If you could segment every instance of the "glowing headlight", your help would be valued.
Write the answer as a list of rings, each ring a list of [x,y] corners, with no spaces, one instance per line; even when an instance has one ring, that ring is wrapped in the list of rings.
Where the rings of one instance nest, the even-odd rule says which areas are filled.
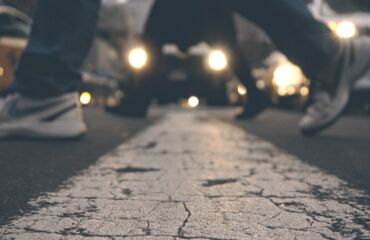
[[[300,90],[300,94],[305,97],[309,95],[310,91],[308,87],[302,87]]]
[[[191,108],[195,108],[199,106],[200,102],[199,98],[195,96],[191,96],[188,100],[188,106]]]
[[[226,55],[223,51],[219,50],[213,50],[209,55],[208,60],[208,64],[211,69],[215,71],[221,71],[227,68],[228,64],[227,56]]]
[[[278,89],[278,93],[283,96],[287,94],[292,95],[296,93],[296,88],[303,84],[303,78],[304,80],[303,74],[300,68],[297,66],[290,63],[286,63],[277,67],[274,72],[273,78],[273,82],[274,86]]]
[[[332,21],[328,23],[329,28],[339,37],[345,39],[353,38],[354,37],[358,34],[358,30],[354,23],[350,21],[344,21],[337,23]]]
[[[128,55],[128,61],[132,68],[139,70],[143,68],[147,65],[148,60],[148,56],[147,52],[144,48],[140,47],[139,47],[131,50]]]
[[[0,67],[0,77],[2,77],[4,75],[5,71],[3,67]]]
[[[351,22],[347,21],[343,21],[338,24],[336,32],[339,37],[344,38],[353,38],[357,33],[357,29],[355,25]]]
[[[245,86],[241,84],[240,83],[237,87],[238,94],[242,96],[246,95],[247,94],[247,90]]]
[[[83,92],[80,96],[80,103],[83,105],[89,105],[91,103],[92,99],[92,95],[88,92]]]

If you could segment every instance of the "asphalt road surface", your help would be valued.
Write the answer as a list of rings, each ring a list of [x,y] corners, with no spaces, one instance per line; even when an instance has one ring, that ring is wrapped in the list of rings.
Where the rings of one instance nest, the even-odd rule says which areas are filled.
[[[347,180],[361,184],[366,188],[370,189],[370,120],[369,116],[359,115],[351,116],[347,116],[340,120],[335,126],[313,138],[306,138],[301,136],[297,128],[298,123],[302,114],[291,112],[287,112],[276,110],[271,110],[262,114],[257,118],[250,122],[238,122],[246,131],[253,133],[285,150],[290,153],[298,156],[306,162],[315,165],[324,170]]]
[[[370,156],[370,126],[368,117],[346,117],[333,128],[314,138],[307,139],[300,136],[296,128],[300,114],[274,110],[269,110],[251,122],[233,122],[234,109],[204,109],[188,111],[171,107],[153,109],[148,119],[124,119],[107,115],[97,109],[89,109],[86,114],[91,133],[82,140],[70,142],[10,140],[0,142],[0,239],[58,239],[139,240],[213,239],[222,240],[241,239],[370,239]]]
[[[82,139],[77,141],[59,141],[27,140],[4,140],[0,141],[0,225],[7,221],[9,217],[27,210],[27,202],[32,198],[36,197],[41,193],[54,190],[63,182],[80,171],[95,163],[99,157],[113,149],[121,143],[134,135],[139,131],[144,129],[157,119],[156,117],[141,120],[133,119],[123,119],[109,115],[98,109],[87,109],[85,116],[90,130],[88,135]]]

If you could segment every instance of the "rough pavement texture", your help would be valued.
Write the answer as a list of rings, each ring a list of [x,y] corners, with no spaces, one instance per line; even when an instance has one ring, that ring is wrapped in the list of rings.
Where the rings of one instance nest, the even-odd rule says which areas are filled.
[[[287,154],[272,145],[229,124],[210,119],[205,112],[171,113],[162,121],[100,159],[98,163],[82,172],[65,183],[58,192],[48,193],[29,203],[37,210],[11,221],[8,225],[0,227],[0,240],[21,239],[70,240],[104,240],[109,239],[148,240],[211,239],[215,240],[278,239],[286,240],[295,239],[370,239],[370,197],[363,192],[355,189],[345,182],[316,168],[303,163],[296,157]]]

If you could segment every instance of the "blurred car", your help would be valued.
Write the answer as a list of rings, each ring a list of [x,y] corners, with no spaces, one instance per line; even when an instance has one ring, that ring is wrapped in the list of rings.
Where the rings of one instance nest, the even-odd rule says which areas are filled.
[[[305,102],[308,98],[310,81],[305,76],[300,68],[288,60],[283,54],[273,49],[270,54],[259,64],[256,64],[253,72],[257,80],[257,86],[261,89],[269,92],[275,104],[286,106],[304,106]],[[308,0],[309,7],[315,17],[326,23],[331,30],[335,33],[338,38],[343,39],[349,39],[361,36],[370,36],[370,22],[369,5],[364,6],[357,1],[353,0]],[[357,82],[353,92],[350,104],[350,108],[357,108],[361,107],[370,108],[370,76],[366,76]]]
[[[157,100],[157,103],[162,104],[177,102],[182,99],[199,99],[204,100],[210,105],[224,105],[243,101],[247,91],[238,83],[232,70],[233,56],[231,49],[235,47],[233,43],[235,38],[234,25],[232,13],[222,8],[218,4],[214,4],[211,11],[203,4],[207,2],[187,1],[157,1],[151,11],[145,25],[145,29],[138,40],[131,45],[126,51],[125,59],[130,74],[122,86],[126,94],[121,106],[116,112],[125,115],[144,116],[152,99]],[[199,7],[192,17],[187,13],[195,6]]]
[[[370,36],[370,6],[369,1],[357,0],[329,0],[325,1],[321,0],[315,0],[311,2],[311,8],[315,16],[319,19],[327,23],[330,29],[341,39],[349,39],[364,36]],[[358,81],[354,87],[348,109],[351,110],[359,110],[364,109],[370,113],[370,74],[369,74]]]
[[[132,25],[131,17],[128,5],[129,1],[115,0],[103,0],[100,12],[96,35],[90,52],[84,64],[82,78],[82,84],[80,88],[80,101],[83,106],[113,106],[117,105],[124,94],[120,88],[119,82],[124,80],[127,72],[123,54],[127,44],[133,39],[135,34]]]
[[[88,73],[84,72],[83,75],[83,82],[80,87],[79,90],[80,95],[79,99],[82,106],[114,106],[118,105],[120,100],[125,94],[120,90],[117,80],[111,77],[102,75]]]
[[[316,17],[327,23],[330,28],[339,38],[346,39],[355,38],[361,36],[370,36],[370,6],[369,1],[357,0],[331,0],[323,1],[316,0],[311,3],[312,9]],[[349,106],[350,109],[365,109],[370,113],[370,74],[369,74],[358,81],[354,88]]]
[[[305,105],[305,103],[309,95],[309,81],[298,66],[289,61],[285,55],[278,51],[266,33],[253,23],[236,14],[235,19],[238,29],[238,41],[242,47],[241,50],[242,54],[248,59],[252,69],[252,74],[256,81],[256,85],[258,89],[266,93],[271,99],[272,105],[285,108],[300,108]]]
[[[201,42],[188,48],[185,52],[181,51],[176,44],[167,43],[162,46],[161,51],[157,53],[159,56],[152,57],[155,53],[143,45],[134,47],[128,51],[127,58],[127,63],[131,69],[129,80],[129,91],[144,91],[150,88],[151,92],[158,102],[164,104],[177,101],[179,99],[195,96],[206,99],[207,103],[211,105],[224,105],[230,102],[229,94],[232,89],[232,83],[235,79],[229,65],[230,64],[229,55],[226,47],[213,46],[205,42]],[[150,66],[154,58],[161,67],[156,68],[154,73]]]
[[[303,73],[299,66],[292,63],[281,53],[277,51],[274,51],[265,59],[259,68],[254,68],[253,73],[256,79],[257,88],[268,93],[271,97],[272,101],[275,105],[287,107],[298,107],[303,106],[309,95],[309,81]]]
[[[14,78],[14,68],[20,58],[22,52],[25,47],[27,42],[27,38],[30,32],[31,26],[31,19],[27,15],[15,8],[5,5],[0,5],[0,95],[4,96],[8,93],[6,91],[11,84]]]
[[[313,0],[309,5],[311,10],[316,18],[326,23],[329,27],[339,38],[344,39],[348,39],[363,35],[370,35],[370,24],[369,20],[370,16],[370,7],[362,6],[364,5],[358,3],[362,1],[350,0]]]

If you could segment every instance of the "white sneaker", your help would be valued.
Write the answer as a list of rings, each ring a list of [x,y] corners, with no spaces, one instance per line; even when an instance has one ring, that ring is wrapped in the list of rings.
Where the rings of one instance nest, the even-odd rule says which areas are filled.
[[[313,103],[308,109],[305,115],[300,122],[300,128],[303,135],[310,136],[314,135],[327,128],[337,121],[344,111],[350,98],[351,91],[357,80],[369,73],[370,69],[370,37],[360,37],[350,41],[345,45],[343,45],[342,60],[340,66],[329,66],[333,69],[338,69],[332,77],[335,81],[333,81],[332,91],[322,90],[320,89],[315,95]]]
[[[88,130],[83,120],[81,108],[78,102],[78,97],[77,93],[69,93],[58,97],[43,99],[35,99],[24,97],[19,94],[15,94],[8,97],[0,103],[0,138],[15,137],[48,138],[73,138],[81,136]]]

